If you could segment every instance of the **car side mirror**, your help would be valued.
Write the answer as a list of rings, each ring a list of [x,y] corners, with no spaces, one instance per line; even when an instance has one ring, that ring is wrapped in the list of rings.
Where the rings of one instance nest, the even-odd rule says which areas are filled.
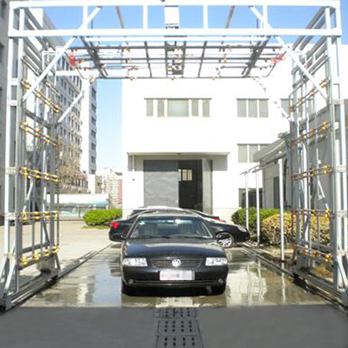
[[[109,237],[111,241],[120,242],[124,241],[126,239],[124,234],[122,232],[118,232],[116,233],[110,234]]]
[[[224,232],[218,232],[220,233],[216,236],[217,240],[224,240],[230,238],[231,234],[230,236],[230,233]]]

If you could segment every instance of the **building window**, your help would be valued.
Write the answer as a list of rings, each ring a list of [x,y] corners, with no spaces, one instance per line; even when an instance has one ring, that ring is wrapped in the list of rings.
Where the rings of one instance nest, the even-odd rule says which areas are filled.
[[[149,117],[200,117],[210,117],[210,99],[146,99],[146,116]]]
[[[268,105],[268,99],[237,99],[237,116],[240,118],[266,118],[269,116]]]
[[[146,115],[150,117],[152,117],[154,114],[154,107],[153,109],[154,100],[152,99],[147,99],[146,102]]]
[[[1,18],[5,19],[7,10],[7,4],[5,0],[1,0],[0,9],[0,14]]]
[[[93,156],[91,156],[91,160],[92,164],[95,164],[96,162],[96,158]]]
[[[4,62],[4,50],[5,52],[4,47],[4,46],[0,41],[0,64],[3,64]]]
[[[288,99],[281,99],[281,106],[284,111],[289,115],[290,111],[290,100]]]
[[[96,119],[93,117],[91,117],[91,121],[93,125],[96,125]]]
[[[192,181],[193,179],[193,173],[192,169],[179,169],[178,171],[179,177],[179,181]]]
[[[92,88],[92,97],[95,101],[96,100],[97,94],[96,90],[94,89],[96,88]]]
[[[0,111],[4,110],[3,109],[3,88],[0,87]]]
[[[91,107],[93,112],[96,113],[96,109],[97,109],[95,105],[93,103]]]
[[[252,188],[248,190],[248,196],[249,200],[248,205],[250,207],[256,207],[256,189],[252,189]],[[242,208],[246,208],[246,190],[244,189],[239,189],[239,207]],[[263,193],[262,189],[259,189],[259,196],[260,208],[264,207],[263,206]]]
[[[241,163],[254,163],[254,154],[259,151],[266,146],[268,145],[266,144],[239,144],[238,147],[238,162]]]
[[[183,100],[177,99],[171,99],[167,101],[168,105],[167,113],[168,117],[188,117],[189,115],[189,100],[187,99],[181,99]]]
[[[195,117],[199,116],[199,99],[192,99],[191,102],[191,114],[194,118]]]
[[[91,149],[94,151],[96,151],[96,145],[93,143],[91,143]]]
[[[164,117],[165,115],[165,113],[164,100],[157,100],[157,116],[160,117]]]
[[[91,136],[94,138],[96,138],[96,133],[93,129],[91,132]]]

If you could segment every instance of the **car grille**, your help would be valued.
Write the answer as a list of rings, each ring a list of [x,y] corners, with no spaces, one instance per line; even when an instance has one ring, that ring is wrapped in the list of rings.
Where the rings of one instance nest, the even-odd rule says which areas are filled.
[[[152,259],[151,262],[152,266],[158,268],[175,268],[172,264],[172,259]],[[198,267],[201,265],[202,259],[181,259],[179,258],[181,262],[181,266],[176,268],[193,268]]]

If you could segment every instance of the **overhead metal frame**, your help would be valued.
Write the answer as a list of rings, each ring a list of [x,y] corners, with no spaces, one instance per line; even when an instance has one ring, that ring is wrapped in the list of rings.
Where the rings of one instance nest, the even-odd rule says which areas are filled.
[[[340,1],[305,0],[300,2],[292,0],[222,0],[173,0],[165,2],[156,0],[141,1],[137,0],[32,0],[10,2],[8,101],[7,109],[5,237],[5,263],[1,270],[0,287],[0,305],[10,307],[24,287],[20,284],[20,272],[25,264],[38,262],[41,279],[44,275],[50,279],[54,278],[59,270],[54,212],[56,187],[55,157],[56,127],[63,114],[57,105],[55,88],[56,78],[62,76],[78,76],[82,78],[134,79],[149,78],[253,78],[259,81],[270,74],[277,63],[285,53],[294,61],[294,88],[290,121],[292,134],[303,136],[310,129],[303,127],[303,119],[309,119],[309,114],[303,118],[303,108],[299,112],[305,86],[310,85],[310,91],[320,98],[330,112],[330,144],[332,152],[332,173],[329,177],[334,192],[346,192],[346,167],[343,107],[340,99],[337,63],[333,62],[334,48],[339,51],[341,31]],[[337,279],[331,287],[342,295],[343,302],[347,304],[347,238],[346,195],[332,195],[328,201],[331,210],[332,232],[334,242],[332,254]],[[189,29],[179,28],[149,28],[149,7],[162,6],[165,11],[166,6],[197,6],[202,8],[202,28]],[[306,28],[272,28],[270,24],[269,8],[276,7],[321,8]],[[77,28],[58,29],[54,28],[44,28],[36,21],[33,9],[54,8],[78,7],[81,11],[82,19]],[[23,247],[23,216],[33,222],[33,236],[37,228],[36,221],[40,220],[41,243],[39,248],[43,250],[43,259],[22,259],[27,249]],[[230,23],[239,7],[249,8],[259,24],[248,28],[230,28]],[[141,28],[126,29],[121,12],[122,6],[133,6],[141,8],[143,17]],[[115,9],[119,22],[115,28],[98,27],[89,25],[106,6]],[[230,6],[225,28],[218,29],[209,27],[209,15],[211,8],[218,6]],[[309,196],[304,184],[294,187],[294,206],[299,210],[308,206],[303,196]],[[42,134],[38,139],[34,134],[33,156],[28,158],[28,135],[32,126],[28,118],[42,127]],[[305,256],[298,251],[295,272],[305,278],[310,276],[308,270],[303,268]],[[306,156],[301,145],[295,144],[292,160],[302,164]],[[56,64],[63,55],[70,58],[72,70],[62,69]],[[307,240],[303,245],[301,226],[298,226],[298,246],[310,247],[308,232],[304,232]],[[52,43],[51,37],[71,37],[64,46],[58,47]],[[32,82],[25,84],[25,67],[30,67],[36,75]],[[326,66],[325,89],[316,73],[322,65]],[[281,37],[297,36],[299,41],[291,48]],[[40,186],[30,182],[32,173],[36,173],[35,180],[41,180]],[[34,100],[36,110],[28,112],[28,105]],[[39,148],[37,143],[40,138],[47,144]],[[294,170],[310,170],[297,165],[293,165]],[[18,70],[14,69],[13,60],[18,59]],[[34,45],[39,52],[30,52]],[[33,201],[38,210],[33,212]],[[15,233],[10,227],[14,221]],[[336,143],[340,144],[339,149],[334,148]],[[295,196],[298,188],[301,196]]]

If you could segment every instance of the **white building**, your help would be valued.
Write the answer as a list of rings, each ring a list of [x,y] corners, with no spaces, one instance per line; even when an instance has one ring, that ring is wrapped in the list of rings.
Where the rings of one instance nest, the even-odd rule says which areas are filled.
[[[7,54],[8,38],[7,34],[8,22],[8,0],[0,0],[0,148],[5,149],[5,144],[6,104],[7,71]],[[4,208],[4,185],[5,163],[5,151],[3,150],[0,153],[0,224],[3,220]]]
[[[269,78],[264,81],[267,93],[254,81],[250,79],[220,80],[136,80],[123,82],[123,173],[123,209],[126,216],[132,208],[144,205],[166,205],[201,209],[218,215],[228,220],[233,212],[241,206],[241,199],[239,193],[245,185],[240,173],[253,166],[253,154],[266,145],[275,141],[280,133],[288,130],[288,122],[273,101],[286,105],[291,89],[290,61],[286,60],[279,63]],[[255,187],[255,182],[250,182],[249,187]]]

